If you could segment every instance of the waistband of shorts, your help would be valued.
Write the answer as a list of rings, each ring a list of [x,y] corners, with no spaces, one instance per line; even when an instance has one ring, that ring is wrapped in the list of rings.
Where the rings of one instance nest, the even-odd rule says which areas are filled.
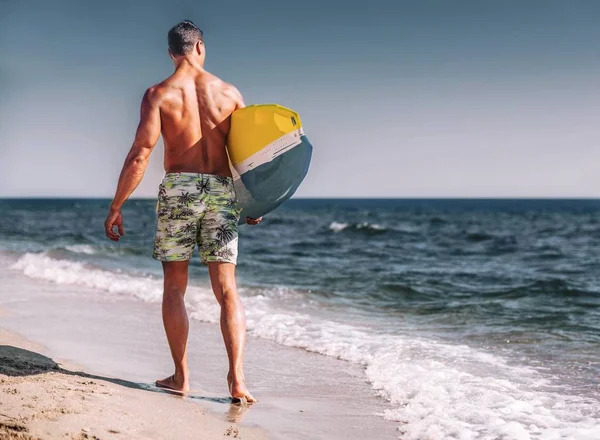
[[[203,173],[181,172],[175,172],[171,173],[166,173],[163,179],[169,179],[188,178],[195,179],[193,178],[200,179],[206,178],[213,179],[227,179],[233,181],[232,177],[220,175]]]

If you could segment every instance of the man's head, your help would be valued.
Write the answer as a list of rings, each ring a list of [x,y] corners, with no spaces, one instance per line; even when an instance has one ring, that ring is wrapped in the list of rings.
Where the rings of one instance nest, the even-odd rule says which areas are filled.
[[[171,28],[168,34],[169,55],[174,59],[177,57],[191,55],[200,56],[203,60],[204,56],[203,33],[192,21],[184,20]]]

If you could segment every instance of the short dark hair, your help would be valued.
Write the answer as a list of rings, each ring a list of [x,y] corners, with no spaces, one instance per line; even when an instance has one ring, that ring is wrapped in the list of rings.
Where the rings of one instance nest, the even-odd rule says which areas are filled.
[[[177,56],[186,54],[190,52],[198,41],[203,41],[203,33],[198,26],[191,21],[185,20],[170,28],[168,35],[168,45],[172,54]]]

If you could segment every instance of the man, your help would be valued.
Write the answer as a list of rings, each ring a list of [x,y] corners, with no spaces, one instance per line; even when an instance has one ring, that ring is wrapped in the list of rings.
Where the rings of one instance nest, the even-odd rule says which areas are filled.
[[[207,264],[213,291],[221,307],[221,328],[229,359],[228,385],[233,400],[255,401],[246,386],[243,371],[243,353],[245,342],[245,313],[237,293],[234,273],[237,256],[238,222],[240,213],[237,203],[225,144],[229,130],[231,113],[245,106],[242,97],[236,88],[204,70],[205,50],[202,31],[191,21],[183,21],[172,28],[168,34],[169,54],[174,63],[175,72],[163,82],[148,89],[142,99],[141,118],[132,147],[125,161],[105,224],[106,236],[117,242],[124,234],[121,208],[142,179],[152,151],[162,133],[165,150],[164,165],[166,174],[159,188],[158,218],[153,257],[162,262],[164,277],[162,315],[167,338],[175,366],[175,374],[156,382],[157,386],[184,392],[189,389],[189,374],[187,362],[188,319],[184,299],[188,278],[188,264],[197,243],[202,262]],[[245,218],[248,224],[258,224],[262,219]]]

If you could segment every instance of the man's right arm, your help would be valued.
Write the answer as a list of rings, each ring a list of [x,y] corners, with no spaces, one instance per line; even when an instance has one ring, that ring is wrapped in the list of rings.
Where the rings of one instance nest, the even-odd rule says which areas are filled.
[[[150,155],[160,136],[161,128],[160,112],[157,101],[155,88],[151,88],[146,91],[141,104],[140,120],[133,143],[122,168],[114,198],[105,222],[105,230],[107,237],[114,241],[118,241],[120,237],[124,235],[121,211],[122,206],[140,183],[147,167]],[[115,225],[118,229],[118,234],[113,231]]]

